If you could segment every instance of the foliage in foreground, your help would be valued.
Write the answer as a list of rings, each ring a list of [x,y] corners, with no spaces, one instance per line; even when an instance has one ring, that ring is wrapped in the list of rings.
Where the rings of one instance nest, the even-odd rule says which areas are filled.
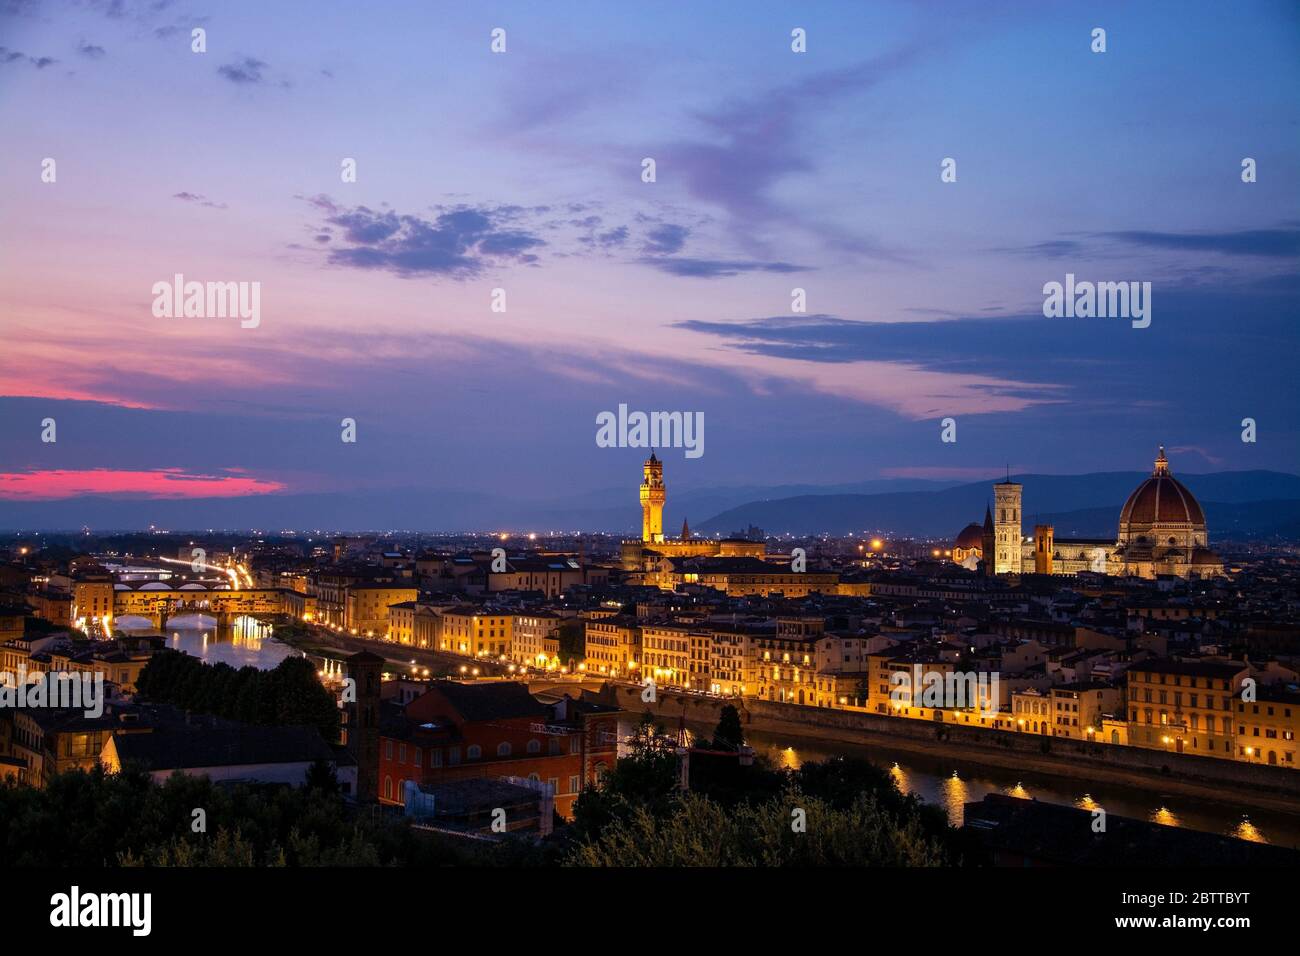
[[[978,864],[982,856],[976,846],[949,823],[944,812],[900,791],[887,771],[866,761],[839,758],[805,764],[797,770],[773,770],[763,759],[744,767],[734,758],[695,755],[689,793],[677,788],[678,764],[670,746],[647,714],[631,739],[631,754],[619,760],[602,785],[579,796],[564,862],[577,866],[942,866]],[[740,745],[742,731],[726,714],[712,745]]]
[[[889,814],[871,794],[860,795],[848,809],[840,809],[819,798],[791,795],[754,805],[743,804],[731,810],[701,794],[683,793],[670,814],[660,816],[641,806],[627,819],[607,828],[598,841],[579,845],[568,861],[576,866],[767,866],[940,866],[950,862],[942,839],[927,831],[916,816],[900,820]],[[800,811],[805,816],[798,832],[791,823]]]
[[[298,788],[268,785],[215,786],[206,778],[176,774],[160,785],[146,774],[129,770],[113,775],[98,767],[90,771],[76,770],[54,776],[44,791],[13,783],[0,786],[0,866],[276,866],[461,865],[477,863],[474,847],[412,831],[401,818],[373,817],[348,807],[327,774],[318,768],[307,776],[312,785]],[[195,809],[203,809],[207,833],[194,833]]]

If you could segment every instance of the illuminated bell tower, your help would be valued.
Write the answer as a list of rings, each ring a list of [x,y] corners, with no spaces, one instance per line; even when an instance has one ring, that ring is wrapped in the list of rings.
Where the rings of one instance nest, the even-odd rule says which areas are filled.
[[[643,524],[642,541],[646,543],[660,543],[664,542],[663,527],[663,508],[665,500],[665,491],[662,462],[658,460],[653,452],[650,458],[643,465],[643,481],[640,487],[640,498],[643,514]]]
[[[994,484],[995,574],[1022,573],[1021,549],[1021,516],[1022,484],[1010,481],[1009,476],[1007,481]]]

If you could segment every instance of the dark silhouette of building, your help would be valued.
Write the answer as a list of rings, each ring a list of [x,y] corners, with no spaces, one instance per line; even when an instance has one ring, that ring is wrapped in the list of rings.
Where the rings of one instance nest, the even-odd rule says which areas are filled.
[[[356,698],[349,709],[345,744],[357,763],[357,798],[359,802],[374,802],[378,796],[379,758],[379,730],[382,668],[385,662],[383,657],[364,650],[345,659],[348,675],[354,682]]]

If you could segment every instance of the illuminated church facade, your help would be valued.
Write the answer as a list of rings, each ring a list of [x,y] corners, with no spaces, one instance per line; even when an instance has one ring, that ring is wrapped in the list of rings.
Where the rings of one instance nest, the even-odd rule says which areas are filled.
[[[991,575],[1027,573],[1073,575],[1086,571],[1151,579],[1165,574],[1183,578],[1209,578],[1223,574],[1223,562],[1209,546],[1204,511],[1190,491],[1172,475],[1162,446],[1152,474],[1130,494],[1120,512],[1116,539],[1058,538],[1051,525],[1036,524],[1031,535],[1023,535],[1021,509],[1023,485],[1007,480],[994,485],[994,504],[986,510],[984,525],[970,523],[955,539],[951,553],[955,562]]]
[[[666,496],[662,462],[653,452],[643,464],[643,478],[639,491],[642,516],[642,534],[640,540],[626,540],[621,543],[621,565],[626,571],[649,571],[657,569],[661,558],[706,557],[765,557],[767,543],[736,539],[701,539],[692,537],[688,525],[684,521],[681,537],[674,539],[666,538],[663,531],[663,512]]]

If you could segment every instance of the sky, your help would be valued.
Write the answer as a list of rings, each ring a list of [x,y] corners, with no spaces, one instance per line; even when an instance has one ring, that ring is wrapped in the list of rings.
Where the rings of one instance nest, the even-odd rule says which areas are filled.
[[[644,449],[598,447],[595,416],[619,408],[704,413],[705,454],[664,451],[669,488],[845,482],[894,477],[975,480],[1010,470],[1055,473],[1145,469],[1164,443],[1175,471],[1300,470],[1296,330],[1300,285],[1300,11],[1293,2],[1051,3],[383,3],[0,0],[0,500],[64,499],[92,493],[179,497],[458,490],[554,501],[637,481]],[[1140,330],[1123,318],[1044,318],[1043,285],[1078,280],[1151,282],[1152,324]],[[186,280],[259,283],[261,320],[154,315],[154,283]],[[342,419],[356,420],[356,443],[341,442]],[[1242,419],[1256,420],[1257,441],[1242,442]],[[941,441],[943,418],[956,421],[956,442]],[[1256,182],[1241,181],[1244,157],[1255,160]],[[956,182],[940,178],[943,159],[956,160]],[[206,53],[191,50],[194,28],[205,30]],[[1092,52],[1096,27],[1106,30],[1106,52]],[[792,311],[793,289],[804,289],[806,312]],[[792,51],[792,30],[804,30],[806,52]]]

